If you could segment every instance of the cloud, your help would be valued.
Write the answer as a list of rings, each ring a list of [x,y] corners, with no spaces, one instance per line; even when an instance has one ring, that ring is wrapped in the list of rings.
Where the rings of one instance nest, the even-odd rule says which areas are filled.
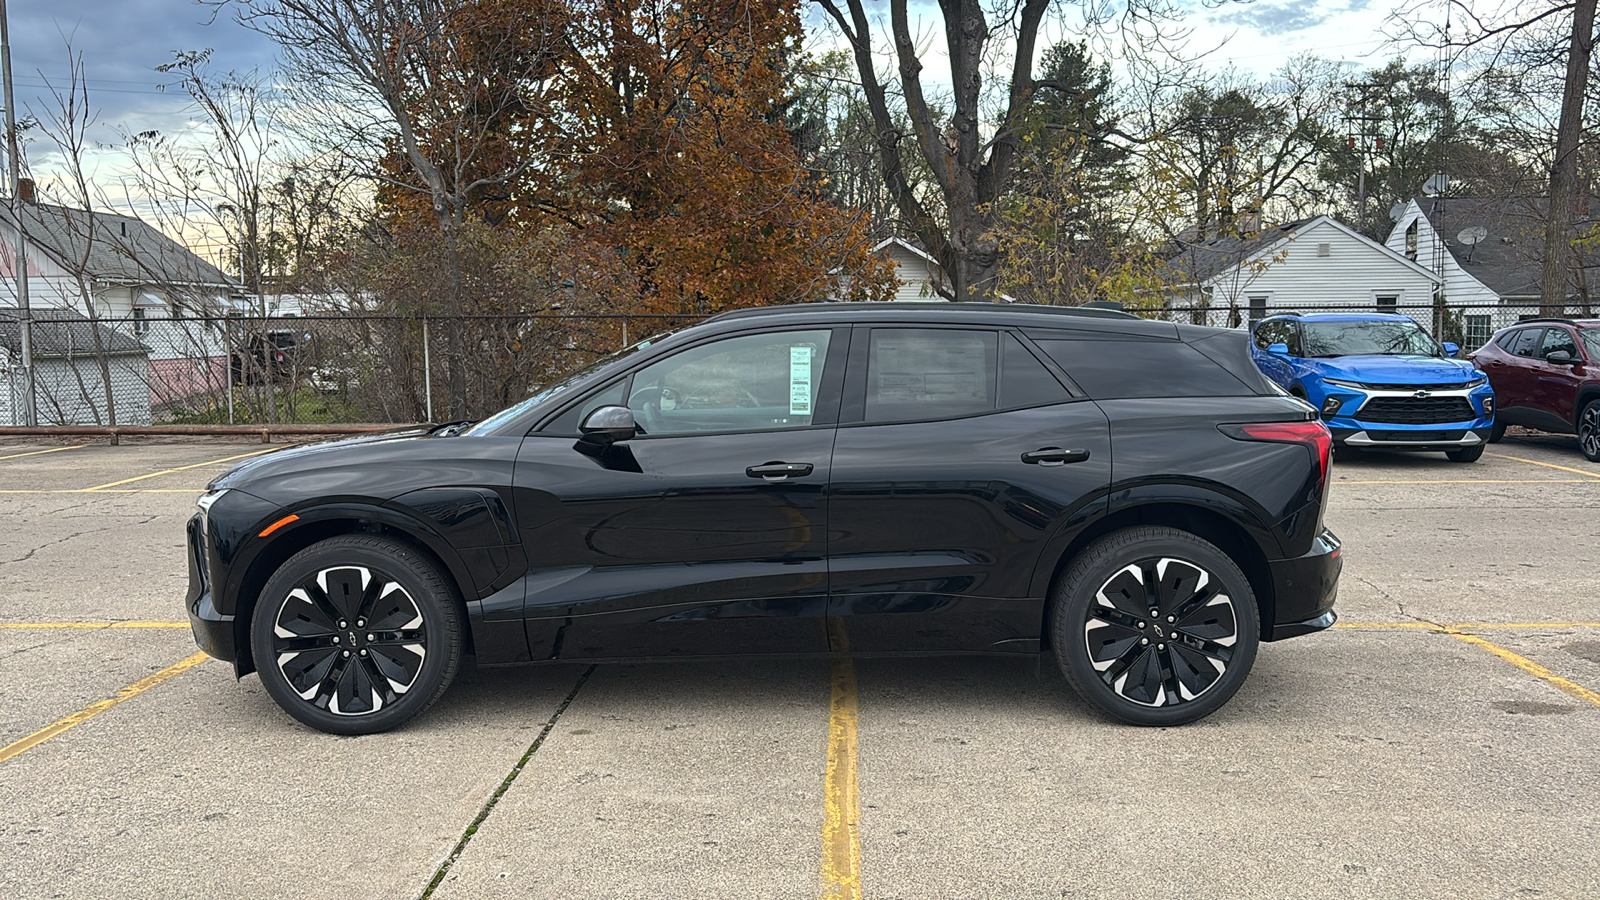
[[[1236,11],[1213,17],[1218,22],[1249,27],[1265,36],[1275,36],[1302,31],[1321,25],[1339,11],[1320,8],[1314,4],[1289,0],[1282,3],[1257,3]]]

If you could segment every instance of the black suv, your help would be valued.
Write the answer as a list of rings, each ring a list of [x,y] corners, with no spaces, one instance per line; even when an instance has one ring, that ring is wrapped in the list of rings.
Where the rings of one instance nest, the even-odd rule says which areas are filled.
[[[255,670],[281,707],[309,726],[342,734],[380,731],[410,719],[442,694],[466,653],[482,664],[775,654],[992,654],[1053,657],[1087,701],[1132,724],[1171,725],[1207,716],[1233,696],[1251,667],[1258,645],[1331,626],[1340,544],[1323,526],[1331,437],[1310,408],[1275,388],[1252,364],[1245,333],[1142,320],[1116,312],[1021,306],[892,303],[808,305],[738,311],[630,349],[477,424],[286,450],[246,462],[211,484],[189,526],[189,614],[199,646],[244,674]]]

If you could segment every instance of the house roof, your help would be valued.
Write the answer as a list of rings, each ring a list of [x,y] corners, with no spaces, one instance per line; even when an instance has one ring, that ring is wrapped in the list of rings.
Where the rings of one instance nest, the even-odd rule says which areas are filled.
[[[245,290],[240,284],[157,229],[138,218],[114,213],[88,211],[41,203],[17,203],[17,213],[32,244],[69,272],[82,271],[85,276],[99,281],[124,284],[148,284],[212,288],[232,293]],[[0,206],[0,215],[9,223],[10,211]]]
[[[1189,243],[1184,249],[1164,262],[1162,273],[1170,283],[1202,285],[1250,260],[1276,249],[1279,245],[1320,224],[1326,224],[1413,269],[1433,281],[1441,280],[1433,272],[1326,215],[1320,215],[1267,228],[1256,234],[1247,236],[1218,237],[1206,242]]]
[[[87,317],[75,311],[55,308],[35,308],[30,311],[33,322],[31,332],[34,357],[58,357],[95,353],[95,330],[99,332],[102,349],[111,355],[147,354],[149,349],[132,337],[101,324],[92,323]],[[16,309],[0,309],[0,347],[19,357],[21,352],[21,330]]]
[[[1500,297],[1538,297],[1540,292],[1545,224],[1548,206],[1547,198],[1432,197],[1416,196],[1413,200],[1463,269]],[[1590,251],[1584,254],[1583,267],[1590,272],[1600,274],[1600,253]],[[1486,235],[1474,244],[1460,239],[1464,231],[1481,226]],[[1580,229],[1600,223],[1592,214],[1575,218],[1575,225]]]
[[[876,253],[892,245],[896,245],[911,254],[924,260],[935,269],[940,268],[937,260],[926,251],[910,241],[897,237],[890,237],[873,246],[869,252]]]

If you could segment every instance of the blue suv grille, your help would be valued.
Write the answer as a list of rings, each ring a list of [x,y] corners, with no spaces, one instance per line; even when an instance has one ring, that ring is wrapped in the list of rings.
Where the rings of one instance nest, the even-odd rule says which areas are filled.
[[[1477,415],[1465,396],[1423,398],[1403,397],[1380,397],[1369,400],[1356,415],[1358,419],[1370,422],[1411,425],[1424,425],[1454,423],[1476,419]]]

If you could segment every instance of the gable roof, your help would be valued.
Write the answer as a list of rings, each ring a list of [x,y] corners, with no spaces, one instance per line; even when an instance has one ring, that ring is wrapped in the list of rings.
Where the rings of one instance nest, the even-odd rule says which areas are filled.
[[[1180,284],[1201,285],[1254,259],[1273,252],[1312,228],[1326,224],[1435,282],[1442,280],[1432,271],[1356,231],[1328,215],[1320,215],[1268,228],[1255,235],[1220,237],[1204,243],[1195,243],[1166,261],[1161,272],[1169,281]]]
[[[34,308],[30,311],[33,322],[31,330],[33,356],[37,358],[93,354],[95,350],[94,335],[98,329],[103,351],[111,355],[148,354],[148,348],[134,338],[101,324],[94,323],[77,311],[55,308]],[[21,352],[21,331],[17,309],[0,309],[0,347],[18,357]]]
[[[933,270],[943,271],[937,260],[924,250],[911,242],[898,237],[889,237],[870,248],[869,252],[877,253],[892,245],[896,245],[909,253],[926,261]]]
[[[1500,297],[1539,297],[1548,199],[1543,197],[1500,198],[1482,197],[1436,197],[1418,196],[1412,199],[1461,268]],[[1462,231],[1475,226],[1483,227],[1488,234],[1474,245],[1460,240]],[[1583,268],[1600,276],[1600,253],[1590,251],[1583,254]],[[1574,225],[1580,230],[1600,223],[1593,215],[1575,216]]]
[[[157,229],[138,218],[119,214],[81,210],[48,204],[22,202],[15,207],[31,244],[69,272],[78,272],[99,281],[122,284],[149,284],[212,288],[231,293],[244,291],[243,286]],[[0,217],[10,224],[10,210],[0,205]]]

